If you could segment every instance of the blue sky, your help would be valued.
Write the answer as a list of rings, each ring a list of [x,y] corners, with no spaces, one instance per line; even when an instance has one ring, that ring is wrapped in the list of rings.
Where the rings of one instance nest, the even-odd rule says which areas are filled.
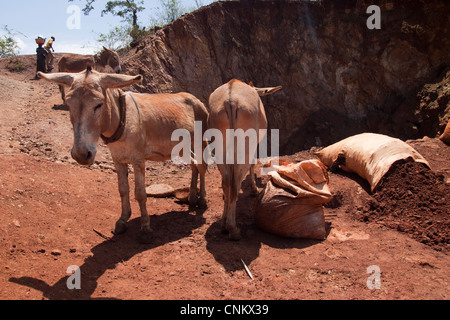
[[[101,12],[108,0],[96,0],[94,3],[94,10],[87,16],[81,13],[79,29],[69,29],[67,25],[67,21],[73,21],[73,12],[67,12],[68,8],[73,5],[77,5],[80,9],[84,8],[85,0],[74,0],[72,3],[67,0],[13,0],[11,1],[2,1],[2,9],[0,12],[0,27],[7,25],[9,29],[15,31],[15,38],[18,42],[20,46],[19,54],[34,54],[37,47],[34,40],[38,35],[43,35],[47,39],[53,35],[56,39],[54,47],[57,52],[66,52],[87,54],[91,54],[99,50],[102,46],[96,41],[99,33],[106,33],[115,26],[121,24],[121,18],[113,16],[109,14],[101,17]],[[145,11],[140,13],[139,18],[140,25],[149,25],[152,17],[157,13],[160,6],[159,0],[144,0]],[[183,8],[194,8],[196,0],[181,0]],[[215,2],[212,0],[199,0],[198,2],[205,5]]]

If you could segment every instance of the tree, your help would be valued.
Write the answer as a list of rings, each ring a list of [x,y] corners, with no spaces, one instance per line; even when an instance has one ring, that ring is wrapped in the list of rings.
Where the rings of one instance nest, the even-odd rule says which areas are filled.
[[[94,8],[92,4],[96,1],[94,0],[86,0],[86,4],[84,9],[81,10],[83,11],[85,15],[89,15],[90,11],[92,11]],[[73,0],[68,0],[69,2],[73,2]]]
[[[130,34],[134,41],[136,36],[140,34],[140,28],[138,24],[138,13],[143,11],[146,7],[143,7],[144,1],[142,0],[123,0],[121,1],[108,1],[105,6],[101,13],[102,16],[106,14],[111,14],[123,18],[123,20],[131,25]],[[93,4],[96,0],[86,0],[86,5],[83,11],[86,16],[94,9]],[[69,0],[70,2],[74,0]]]
[[[124,1],[108,1],[106,5],[104,10],[102,10],[102,15],[110,13],[116,16],[123,18],[127,22],[132,24],[132,28],[139,28],[138,23],[138,13],[146,9],[142,6],[143,0],[138,1],[132,0],[126,0]]]
[[[122,17],[126,22],[130,23],[133,28],[139,28],[138,21],[138,13],[144,11],[145,9],[143,0],[118,0],[114,1],[108,1],[101,13],[102,15],[110,13],[116,16]],[[159,0],[161,7],[157,19],[153,18],[152,23],[156,25],[163,25],[172,22],[188,11],[181,5],[181,0]],[[82,10],[86,16],[94,9],[93,3],[94,5],[95,0],[80,0],[85,2],[85,6]],[[200,7],[204,4],[202,0],[195,0],[196,7],[195,9]],[[71,2],[75,0],[67,0]]]
[[[115,46],[127,43],[134,42],[149,32],[143,27],[139,26],[138,19],[138,14],[145,10],[143,0],[118,0],[114,1],[108,1],[100,15],[109,14],[121,17],[128,26],[121,26],[113,28],[108,34],[100,34],[97,41],[106,45],[109,43]],[[181,5],[181,0],[159,0],[160,5],[159,12],[151,20],[150,30],[156,26],[162,26],[175,20],[189,11]],[[86,16],[94,9],[94,4],[95,0],[80,0],[85,2],[85,6],[82,10]],[[203,5],[203,0],[195,0],[196,7],[189,10],[195,10]],[[67,0],[71,2],[75,0]]]
[[[1,36],[0,37],[0,58],[11,57],[16,55],[17,53],[18,45],[17,41],[14,40],[14,35],[12,31],[5,25],[2,29],[7,33]]]
[[[0,58],[10,57],[15,55],[15,52],[17,48],[17,44],[12,37],[6,36],[2,36],[0,39]]]
[[[130,26],[125,26],[116,26],[107,33],[103,34],[103,33],[98,34],[98,37],[96,41],[109,48],[113,50],[118,50],[118,49],[127,47],[133,40],[130,34],[131,34]]]
[[[182,7],[180,1],[178,0],[159,0],[161,5],[163,6],[163,11],[161,17],[163,21],[161,21],[165,24],[172,22],[178,18],[185,13],[186,10]]]

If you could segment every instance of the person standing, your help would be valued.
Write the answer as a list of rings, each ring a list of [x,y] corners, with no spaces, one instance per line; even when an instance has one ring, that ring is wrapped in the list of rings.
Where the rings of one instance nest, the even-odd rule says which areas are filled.
[[[43,46],[45,42],[45,39],[41,36],[37,36],[39,37],[35,40],[38,45],[38,47],[36,50],[36,59],[37,57],[36,64],[36,75],[34,79],[37,80],[39,79],[37,75],[37,72],[41,71],[42,72],[46,72],[46,57],[47,53]]]
[[[52,51],[55,52],[54,48],[53,47],[53,42],[55,41],[55,37],[52,36],[47,42],[44,47],[47,53],[46,57],[47,71],[47,72],[51,72],[49,71],[53,70],[53,63],[54,57]]]

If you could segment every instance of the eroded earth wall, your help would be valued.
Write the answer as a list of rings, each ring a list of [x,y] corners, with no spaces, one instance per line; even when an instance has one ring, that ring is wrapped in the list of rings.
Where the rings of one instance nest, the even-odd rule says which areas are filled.
[[[233,78],[252,83],[259,87],[282,85],[284,90],[263,99],[270,127],[280,129],[280,153],[289,153],[316,145],[327,145],[353,134],[368,131],[390,134],[403,139],[437,134],[448,121],[448,79],[446,75],[450,62],[450,6],[444,1],[431,0],[367,1],[235,1],[217,2],[184,16],[140,41],[124,58],[124,68],[127,73],[144,75],[145,81],[135,89],[146,92],[189,91],[205,103],[214,89]],[[380,7],[381,29],[368,29],[367,20],[372,16],[366,10],[371,4]],[[442,87],[432,87],[436,94],[426,94],[427,84],[441,83]],[[434,108],[429,115],[426,107],[434,103]],[[435,99],[427,102],[422,98],[431,96]]]

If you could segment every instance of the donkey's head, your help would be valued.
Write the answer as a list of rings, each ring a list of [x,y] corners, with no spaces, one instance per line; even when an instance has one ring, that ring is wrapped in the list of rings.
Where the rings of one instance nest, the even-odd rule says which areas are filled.
[[[103,65],[105,66],[109,65],[116,73],[120,73],[122,69],[120,65],[120,60],[119,56],[117,52],[112,50],[105,47],[103,47],[103,51],[100,55],[100,59],[101,59]]]
[[[134,76],[110,74],[105,74],[97,72],[88,68],[87,70],[79,73],[56,73],[50,74],[38,73],[39,77],[65,87],[66,97],[66,104],[69,106],[71,122],[73,126],[74,136],[74,142],[71,154],[74,160],[83,165],[89,165],[93,164],[97,151],[96,147],[99,138],[102,133],[109,129],[111,125],[112,106],[115,102],[107,99],[106,94],[106,89],[113,88],[120,88],[142,81],[142,75]]]

